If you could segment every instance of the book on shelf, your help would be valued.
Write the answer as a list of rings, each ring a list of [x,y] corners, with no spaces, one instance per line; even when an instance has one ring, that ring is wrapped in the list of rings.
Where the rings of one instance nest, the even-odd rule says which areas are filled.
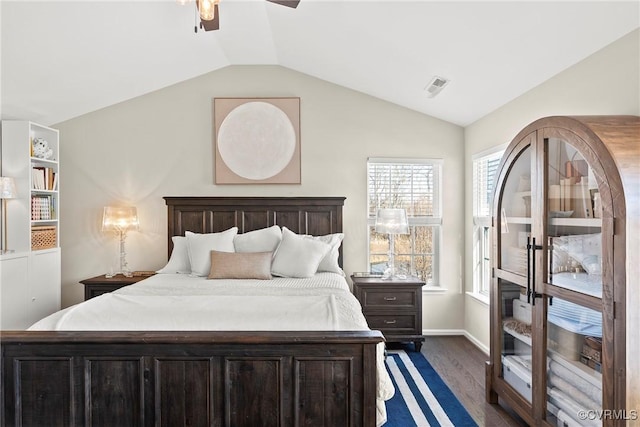
[[[591,201],[591,196],[590,192],[586,183],[581,183],[573,186],[573,192],[572,194],[575,201],[575,208],[576,214],[573,216],[584,218],[594,218],[593,209]]]
[[[31,197],[31,220],[55,220],[57,213],[56,198],[51,195],[35,195]]]
[[[32,189],[39,190],[55,190],[57,183],[56,174],[53,168],[37,166],[32,166]]]

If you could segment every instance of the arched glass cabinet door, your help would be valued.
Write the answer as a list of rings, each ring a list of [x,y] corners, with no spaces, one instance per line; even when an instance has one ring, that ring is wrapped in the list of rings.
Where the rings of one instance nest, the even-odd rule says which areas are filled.
[[[546,387],[547,391],[546,420],[552,424],[572,422],[590,426],[599,426],[603,423],[593,415],[603,408],[602,351],[603,322],[602,307],[603,282],[602,267],[602,212],[596,175],[581,149],[586,149],[585,145],[577,136],[548,128],[543,134],[546,161],[544,201],[546,216],[545,235],[547,242],[546,282],[541,285],[541,291],[547,295],[545,312],[547,329],[546,339],[547,359]]]
[[[602,299],[602,242],[601,225],[602,211],[597,181],[588,162],[576,147],[559,137],[551,137],[545,138],[547,153],[547,167],[546,192],[547,230],[549,254],[548,259],[548,283],[566,289]]]
[[[502,181],[497,183],[500,194],[498,206],[494,210],[496,222],[494,231],[497,267],[495,272],[498,296],[499,336],[501,341],[500,376],[520,394],[527,402],[532,403],[532,383],[531,367],[532,355],[531,306],[526,301],[530,297],[529,274],[531,266],[528,264],[527,251],[532,229],[532,184],[532,171],[535,160],[532,147],[535,141],[535,133],[522,139],[515,151],[504,155],[514,158],[507,159],[511,166]]]

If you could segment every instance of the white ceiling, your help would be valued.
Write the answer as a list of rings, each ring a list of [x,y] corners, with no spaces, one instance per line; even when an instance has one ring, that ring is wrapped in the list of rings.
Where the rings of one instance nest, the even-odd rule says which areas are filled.
[[[636,1],[496,1],[443,1],[301,0],[297,10],[259,0],[220,0],[221,30],[194,34],[195,5],[180,6],[173,0],[149,1],[1,1],[1,82],[2,118],[29,119],[45,124],[53,124],[234,64],[277,64],[463,126],[478,119],[640,26],[640,2]],[[434,74],[451,79],[451,83],[435,98],[428,98],[424,89]]]

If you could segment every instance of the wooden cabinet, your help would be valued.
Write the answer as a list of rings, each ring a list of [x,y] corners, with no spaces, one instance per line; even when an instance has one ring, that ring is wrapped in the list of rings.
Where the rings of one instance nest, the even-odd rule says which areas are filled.
[[[127,277],[120,274],[109,278],[102,275],[80,281],[85,287],[85,301],[94,297],[117,290],[121,288],[138,282],[146,278],[150,277],[150,275]]]
[[[563,422],[578,425],[623,425],[637,414],[640,398],[634,388],[640,379],[638,364],[628,363],[638,356],[629,350],[638,347],[638,336],[627,332],[638,329],[638,319],[627,315],[627,303],[638,296],[636,277],[633,287],[626,270],[638,261],[627,257],[628,244],[638,235],[637,222],[632,229],[632,216],[638,214],[638,190],[631,187],[640,179],[640,117],[632,116],[551,117],[538,120],[521,131],[508,147],[497,172],[492,225],[491,354],[487,367],[487,399],[495,404],[499,396],[531,425],[558,425]]]
[[[422,287],[426,284],[417,278],[399,279],[386,279],[371,277],[359,277],[355,275],[351,276],[353,284],[353,292],[362,305],[363,312],[371,329],[381,331],[387,342],[415,342],[416,351],[420,351],[424,337],[422,333]]]
[[[2,176],[14,178],[17,197],[6,201],[7,249],[13,252],[0,255],[2,269],[2,329],[24,329],[44,317],[60,309],[61,291],[61,262],[59,212],[59,134],[57,130],[28,121],[2,120]]]

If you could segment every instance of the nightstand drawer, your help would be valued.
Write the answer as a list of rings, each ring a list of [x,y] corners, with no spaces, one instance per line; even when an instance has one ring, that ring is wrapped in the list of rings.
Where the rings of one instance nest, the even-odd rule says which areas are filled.
[[[382,289],[363,289],[361,294],[363,309],[386,308],[399,308],[416,309],[418,305],[417,293],[415,289],[393,289],[393,287],[389,287]]]
[[[417,330],[417,314],[390,314],[386,315],[374,314],[367,314],[366,317],[368,324],[371,329],[385,331],[393,331],[397,332],[400,330],[411,332]]]

